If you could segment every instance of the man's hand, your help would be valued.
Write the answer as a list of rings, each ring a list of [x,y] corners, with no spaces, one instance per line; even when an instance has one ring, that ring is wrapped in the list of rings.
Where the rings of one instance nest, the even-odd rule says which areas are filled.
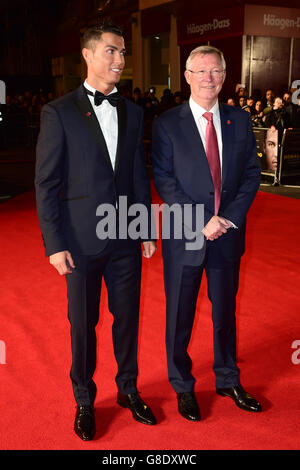
[[[49,257],[50,264],[55,267],[55,268],[61,276],[62,275],[71,274],[72,270],[68,267],[67,263],[68,261],[69,266],[74,269],[75,267],[71,254],[69,251],[61,251],[63,252],[58,252],[54,254]]]
[[[212,241],[218,238],[228,231],[226,230],[232,227],[232,226],[227,220],[222,217],[217,216],[213,216],[206,225],[202,231],[203,234],[205,235],[206,239]]]
[[[147,242],[143,242],[143,246],[144,248],[143,252],[143,256],[147,258],[151,258],[155,252],[157,248],[156,243],[153,241],[149,241]]]

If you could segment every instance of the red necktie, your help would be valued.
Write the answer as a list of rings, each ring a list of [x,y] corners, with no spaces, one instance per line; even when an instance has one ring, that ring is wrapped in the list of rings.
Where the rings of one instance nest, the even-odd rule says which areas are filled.
[[[206,153],[214,186],[215,202],[215,215],[217,215],[220,206],[221,192],[221,176],[220,161],[218,145],[217,137],[215,129],[213,122],[213,113],[205,112],[203,115],[208,121],[206,128]]]

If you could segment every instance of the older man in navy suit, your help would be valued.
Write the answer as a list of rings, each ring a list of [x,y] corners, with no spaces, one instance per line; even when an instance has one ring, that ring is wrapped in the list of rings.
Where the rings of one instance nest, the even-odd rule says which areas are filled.
[[[244,251],[246,215],[259,187],[260,173],[249,113],[226,105],[219,104],[218,97],[225,79],[226,65],[222,52],[210,46],[201,46],[192,51],[186,63],[185,77],[192,91],[189,101],[164,113],[155,121],[153,131],[153,170],[156,189],[167,205],[179,204],[182,209],[187,205],[191,207],[195,216],[198,203],[204,206],[203,243],[192,251],[187,249],[186,238],[179,239],[174,236],[163,240],[164,273],[167,315],[166,342],[169,380],[177,395],[179,413],[187,419],[198,422],[201,418],[200,411],[194,392],[195,379],[191,373],[192,362],[187,350],[192,330],[196,305],[202,274],[205,269],[208,283],[208,296],[212,304],[214,351],[214,366],[217,394],[231,397],[240,408],[249,411],[261,411],[261,405],[242,388],[236,363],[236,295],[238,286],[240,259]]]
[[[108,292],[109,308],[114,317],[112,330],[114,351],[118,367],[116,381],[118,390],[117,401],[122,407],[129,408],[136,420],[145,424],[155,424],[155,416],[137,393],[137,353],[141,260],[140,240],[123,237],[125,228],[118,219],[109,221],[109,236],[99,229],[100,214],[104,215],[104,208],[111,207],[117,214],[119,197],[126,197],[128,206],[135,203],[144,204],[150,213],[151,201],[150,188],[144,156],[142,139],[143,125],[142,109],[119,95],[115,86],[119,82],[125,63],[124,57],[125,49],[122,33],[116,25],[106,24],[89,29],[84,33],[82,53],[87,65],[87,79],[78,89],[44,106],[41,119],[41,128],[37,148],[36,185],[37,209],[46,251],[51,263],[61,275],[66,275],[68,299],[68,314],[71,325],[72,355],[71,377],[77,408],[74,427],[76,433],[82,440],[92,440],[95,433],[94,402],[96,395],[96,385],[93,379],[96,363],[96,340],[95,327],[98,321],[101,281],[103,276]],[[150,258],[156,250],[155,242],[144,238],[144,256]],[[114,237],[120,227],[123,235]]]

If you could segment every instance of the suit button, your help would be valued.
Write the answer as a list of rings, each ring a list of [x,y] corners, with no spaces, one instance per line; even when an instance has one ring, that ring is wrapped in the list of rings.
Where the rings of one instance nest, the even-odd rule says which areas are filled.
[[[213,195],[214,195],[214,192],[211,192],[208,194]]]

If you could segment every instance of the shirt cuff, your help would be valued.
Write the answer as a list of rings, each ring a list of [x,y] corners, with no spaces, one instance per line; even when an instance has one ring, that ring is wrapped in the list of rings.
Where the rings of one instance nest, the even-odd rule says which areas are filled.
[[[238,229],[238,228],[234,223],[227,219],[225,220],[233,227],[231,228]]]

